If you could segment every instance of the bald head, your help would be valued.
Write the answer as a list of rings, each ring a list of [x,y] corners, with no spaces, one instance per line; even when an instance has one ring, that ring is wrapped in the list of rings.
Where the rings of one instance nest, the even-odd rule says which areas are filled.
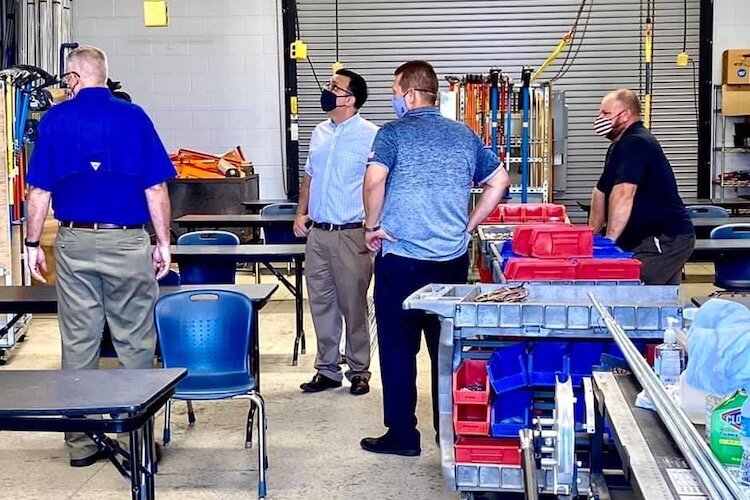
[[[641,120],[641,106],[638,96],[632,91],[628,89],[621,89],[608,93],[602,100],[599,111],[599,118],[605,117],[612,121],[612,130],[607,136],[610,140],[617,141],[628,127],[632,124]]]
[[[77,93],[80,89],[90,87],[106,87],[106,83],[108,76],[108,67],[106,55],[98,48],[91,46],[82,46],[75,49],[69,53],[66,59],[66,74],[72,74],[68,79],[67,83],[73,92]]]
[[[638,96],[631,89],[619,89],[608,94],[604,97],[603,101],[611,100],[617,103],[621,107],[630,111],[633,116],[640,118],[641,112],[641,105]]]

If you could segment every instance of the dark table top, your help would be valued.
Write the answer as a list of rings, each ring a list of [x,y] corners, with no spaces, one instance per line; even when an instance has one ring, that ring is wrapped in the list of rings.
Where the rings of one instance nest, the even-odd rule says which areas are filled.
[[[20,313],[53,314],[57,312],[57,295],[55,286],[0,286],[0,313],[22,314]],[[257,309],[262,308],[270,297],[278,288],[278,284],[250,284],[246,285],[185,285],[177,287],[159,287],[161,295],[187,290],[196,290],[215,289],[235,291],[244,294],[253,301]]]
[[[259,200],[253,200],[243,201],[242,204],[246,209],[255,210],[259,210],[269,205],[276,204],[280,204],[295,203],[285,199],[261,199]]]
[[[712,297],[704,296],[692,297],[691,302],[695,305],[699,307],[706,303],[708,301],[716,298],[730,301],[738,303],[750,308],[750,296],[739,296],[723,295],[725,296]]]
[[[693,206],[700,205],[698,206],[713,205],[731,209],[741,209],[745,208],[750,209],[750,199],[726,199],[722,200],[718,199],[714,200],[710,199],[696,198],[686,198],[682,198],[683,204],[687,206]],[[590,200],[585,201],[577,201],[578,205],[584,210],[590,210]]]
[[[690,219],[694,227],[716,227],[727,224],[750,224],[750,217],[744,216],[736,216],[734,217],[728,217],[720,218],[716,217],[696,218]]]
[[[205,258],[218,257],[231,257],[240,262],[253,262],[273,259],[304,258],[305,252],[305,244],[286,244],[258,245],[248,244],[246,245],[175,245],[171,246],[171,254],[174,260],[179,260],[186,257],[201,257]]]
[[[282,225],[291,226],[295,219],[295,215],[271,215],[249,214],[217,214],[213,215],[203,214],[188,214],[175,219],[173,221],[181,227],[210,227],[214,228],[221,227],[261,227],[273,225]]]
[[[734,254],[750,252],[750,239],[718,239],[714,240],[708,239],[697,239],[693,252],[689,260],[691,262],[713,262],[716,256],[720,254]]]
[[[0,370],[0,418],[28,416],[79,416],[87,414],[132,413],[140,412],[161,398],[167,392],[173,390],[179,381],[186,376],[187,372],[184,368],[167,369],[91,370]]]

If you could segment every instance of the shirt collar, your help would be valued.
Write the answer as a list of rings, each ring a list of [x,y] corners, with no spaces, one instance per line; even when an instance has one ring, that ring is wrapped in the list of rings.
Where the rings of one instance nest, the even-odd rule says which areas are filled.
[[[88,88],[81,89],[76,95],[75,99],[98,99],[107,98],[111,97],[111,91],[106,87],[86,87]]]
[[[439,115],[439,109],[435,106],[425,106],[413,109],[408,111],[407,116],[430,116]]]
[[[333,130],[340,128],[344,130],[354,123],[358,121],[360,117],[360,113],[358,112],[351,117],[344,121],[338,124],[334,123],[329,117],[328,122],[328,126]]]
[[[641,121],[637,121],[633,123],[625,130],[620,138],[620,140],[625,137],[636,132],[638,130],[644,127],[643,122]]]

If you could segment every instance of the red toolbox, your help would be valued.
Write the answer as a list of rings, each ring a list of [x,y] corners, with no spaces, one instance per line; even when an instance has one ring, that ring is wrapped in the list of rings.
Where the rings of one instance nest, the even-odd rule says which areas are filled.
[[[453,421],[455,434],[464,435],[489,436],[490,414],[491,406],[487,404],[454,404],[453,409]]]
[[[513,239],[513,251],[520,255],[539,258],[584,258],[593,256],[593,229],[585,226],[571,226],[552,224],[544,225],[524,226],[515,228]]]
[[[455,461],[458,463],[471,463],[490,464],[513,465],[517,466],[521,464],[521,458],[518,439],[500,438],[460,437],[455,445]]]
[[[488,404],[490,392],[487,370],[487,360],[482,360],[464,359],[461,363],[456,371],[453,375],[453,393],[454,403],[459,404],[463,403],[484,404]]]
[[[581,280],[610,280],[615,281],[640,280],[641,262],[635,259],[595,259],[577,259],[576,264],[576,279]]]
[[[571,281],[576,279],[576,263],[572,261],[557,259],[512,258],[508,260],[503,274],[508,281]]]

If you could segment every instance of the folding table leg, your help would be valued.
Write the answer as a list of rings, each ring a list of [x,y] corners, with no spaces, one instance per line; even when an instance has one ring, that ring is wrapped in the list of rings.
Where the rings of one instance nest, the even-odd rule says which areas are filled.
[[[141,444],[142,434],[136,430],[129,432],[130,439],[129,450],[130,457],[129,457],[131,488],[131,496],[132,500],[144,500],[146,491],[145,493],[144,483],[141,470]]]
[[[153,500],[155,496],[155,480],[154,476],[157,471],[157,467],[155,453],[154,424],[154,419],[150,417],[143,426],[142,434],[143,436],[144,464],[147,472],[144,475],[145,483],[144,490],[146,500]]]

